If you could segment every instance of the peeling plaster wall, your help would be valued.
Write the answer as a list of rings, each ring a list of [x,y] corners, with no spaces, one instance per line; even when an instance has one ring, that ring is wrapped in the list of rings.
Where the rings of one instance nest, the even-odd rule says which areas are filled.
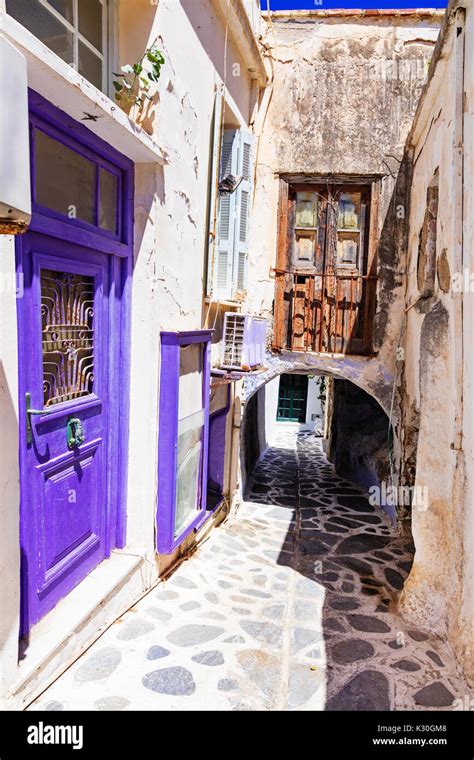
[[[416,486],[429,488],[427,510],[413,509],[412,528],[416,549],[415,562],[401,598],[401,608],[406,616],[448,638],[469,678],[474,681],[474,590],[473,494],[474,466],[474,407],[473,402],[474,370],[472,355],[474,328],[474,292],[454,293],[449,279],[464,268],[473,273],[474,212],[472,185],[474,174],[474,9],[471,1],[467,6],[465,35],[464,88],[456,69],[456,60],[462,60],[456,33],[455,2],[450,5],[451,18],[443,35],[444,42],[410,138],[414,159],[409,230],[407,305],[412,307],[408,310],[404,338],[403,401],[406,437],[410,436],[410,419],[419,425],[416,464]],[[433,296],[424,299],[418,287],[417,270],[420,237],[427,201],[427,191],[437,170],[439,174],[439,201],[437,219],[437,274]],[[454,146],[461,144],[464,135],[464,154]]]
[[[251,230],[247,311],[267,317],[271,331],[274,283],[269,271],[276,263],[277,231],[278,175],[299,173],[320,175],[335,174],[381,175],[381,198],[378,221],[380,240],[378,255],[378,305],[374,328],[374,347],[378,353],[373,358],[284,353],[266,357],[267,372],[246,382],[246,392],[250,396],[260,384],[279,373],[293,369],[313,369],[351,380],[372,395],[388,414],[392,405],[392,389],[397,370],[395,352],[404,305],[406,240],[411,158],[404,150],[441,22],[441,14],[378,18],[326,17],[294,12],[290,18],[280,18],[264,24],[263,46],[274,77],[256,124],[257,142],[256,186]],[[401,459],[397,436],[395,458]],[[398,426],[398,411],[395,405],[394,423]]]
[[[153,6],[148,0],[135,0],[131,3],[121,2],[119,6],[119,56],[121,64],[137,60],[147,45],[156,38],[165,58],[158,89],[159,94],[141,120],[142,126],[149,131],[167,157],[167,163],[162,167],[141,164],[136,167],[135,235],[135,259],[133,280],[132,311],[131,417],[130,422],[128,505],[128,543],[145,546],[152,558],[157,484],[157,445],[159,421],[160,330],[195,330],[203,327],[203,302],[208,236],[207,221],[211,143],[211,124],[214,105],[214,88],[224,77],[225,20],[212,0],[161,0]],[[232,105],[232,118],[248,127],[252,106],[252,82],[248,73],[249,62],[244,60],[229,33],[227,49],[227,80],[228,100]],[[237,63],[240,76],[232,76]],[[228,429],[227,441],[229,447],[232,430]],[[166,557],[166,566],[174,560]]]

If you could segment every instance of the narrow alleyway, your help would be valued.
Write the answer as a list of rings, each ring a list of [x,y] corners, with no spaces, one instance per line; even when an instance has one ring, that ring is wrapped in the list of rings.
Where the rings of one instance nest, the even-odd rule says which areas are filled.
[[[337,477],[322,451],[320,441],[311,434],[284,434],[257,466],[247,503],[203,544],[197,554],[181,566],[169,581],[152,591],[118,621],[84,655],[35,702],[30,709],[256,710],[289,709],[319,710],[450,709],[453,701],[467,693],[446,644],[402,623],[392,606],[411,566],[413,545],[395,533],[386,517],[349,484]]]

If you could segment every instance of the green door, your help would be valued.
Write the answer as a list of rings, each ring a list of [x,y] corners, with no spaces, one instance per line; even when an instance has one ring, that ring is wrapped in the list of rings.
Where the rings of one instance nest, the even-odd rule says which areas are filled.
[[[279,393],[277,413],[277,421],[283,421],[303,423],[306,421],[306,415],[308,388],[308,377],[305,375],[291,374],[283,374],[280,378]]]

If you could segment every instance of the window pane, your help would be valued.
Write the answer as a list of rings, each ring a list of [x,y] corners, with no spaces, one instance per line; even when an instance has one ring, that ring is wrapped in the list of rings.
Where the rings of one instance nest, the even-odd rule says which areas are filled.
[[[117,232],[117,205],[118,183],[117,176],[100,167],[99,207],[99,226],[104,229],[114,233]]]
[[[78,69],[80,74],[82,75],[98,89],[102,89],[102,60],[85,45],[79,41],[78,46],[79,62]]]
[[[176,477],[177,481],[177,489],[174,534],[176,538],[194,517],[198,506],[201,461],[202,439],[204,420],[204,413],[202,410],[178,422],[178,460]]]
[[[6,5],[7,12],[29,30],[54,52],[70,65],[74,63],[73,48],[73,36],[61,22],[35,0],[7,0]]]
[[[94,375],[94,332],[93,327],[94,281],[92,277],[74,273],[42,269],[40,277],[41,281],[41,307],[44,405],[46,407],[75,398],[80,398],[93,393]]]
[[[67,19],[69,23],[73,24],[73,0],[48,0],[49,4],[62,15]]]
[[[175,522],[174,531],[175,537],[179,535],[187,524],[194,518],[196,511],[199,507],[199,489],[201,470],[202,440],[204,424],[203,394],[202,387],[203,363],[203,347],[201,343],[180,346],[180,366],[178,416],[178,435],[177,488]]]
[[[79,0],[78,6],[79,20],[79,31],[96,49],[102,52],[102,27],[103,23],[102,16],[102,4],[97,0]]]
[[[35,134],[36,183],[36,203],[69,217],[79,219],[91,224],[95,223],[94,207],[95,203],[95,181],[96,165],[84,157],[55,140],[41,131],[36,129]]]
[[[296,203],[296,227],[317,227],[317,194],[310,192],[297,192]]]
[[[359,223],[360,205],[361,197],[360,193],[341,193],[338,202],[338,228],[350,230],[359,228]]]

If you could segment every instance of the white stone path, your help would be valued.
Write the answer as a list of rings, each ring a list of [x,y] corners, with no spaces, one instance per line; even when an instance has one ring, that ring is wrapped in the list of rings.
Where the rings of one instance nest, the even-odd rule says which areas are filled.
[[[412,544],[395,533],[383,512],[370,506],[359,490],[337,477],[321,450],[320,441],[310,434],[286,435],[269,451],[255,472],[248,501],[222,527],[215,529],[196,554],[120,619],[28,709],[37,710],[239,710],[452,709],[456,699],[463,699],[467,692],[446,643],[405,624],[395,612],[396,599],[412,560]]]

